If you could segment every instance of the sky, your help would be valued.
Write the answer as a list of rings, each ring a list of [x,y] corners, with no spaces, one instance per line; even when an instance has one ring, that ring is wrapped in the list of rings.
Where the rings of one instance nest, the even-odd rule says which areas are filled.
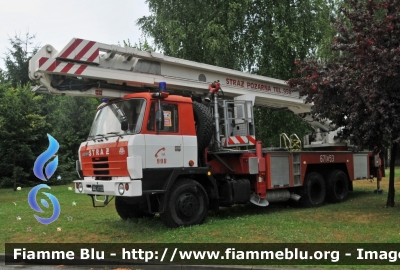
[[[36,35],[33,45],[38,45],[41,47],[49,44],[59,51],[74,37],[95,41],[108,44],[116,44],[128,39],[133,43],[138,42],[142,34],[136,22],[140,17],[150,15],[149,10],[145,0],[71,0],[64,1],[56,0],[2,0],[0,7],[0,68],[4,69],[4,55],[10,47],[9,39],[16,35],[24,37],[27,32]]]

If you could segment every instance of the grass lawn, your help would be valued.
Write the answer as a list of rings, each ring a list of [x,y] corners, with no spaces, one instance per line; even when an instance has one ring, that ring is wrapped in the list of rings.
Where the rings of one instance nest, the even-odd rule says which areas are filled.
[[[27,196],[31,188],[25,188],[20,191],[15,192],[10,189],[0,189],[0,252],[4,252],[4,243],[115,243],[400,243],[400,227],[398,226],[400,210],[400,194],[396,198],[395,208],[386,208],[388,180],[387,176],[380,184],[385,194],[379,195],[372,193],[376,187],[376,181],[361,180],[354,182],[354,190],[345,202],[338,204],[326,204],[318,208],[304,208],[292,207],[287,204],[276,204],[263,208],[250,205],[240,205],[230,208],[223,208],[217,213],[210,212],[203,225],[174,229],[166,228],[157,215],[152,219],[143,219],[132,221],[121,220],[115,210],[113,200],[109,206],[102,208],[93,208],[89,196],[75,194],[73,190],[68,189],[72,184],[39,190],[37,202],[44,197],[50,204],[48,209],[42,207],[45,213],[37,213],[28,205]],[[51,193],[58,199],[61,206],[61,214],[56,221],[48,225],[43,225],[34,218],[34,214],[43,217],[50,217],[52,213],[51,201],[41,195],[43,191]],[[396,189],[400,188],[400,168],[397,168]]]

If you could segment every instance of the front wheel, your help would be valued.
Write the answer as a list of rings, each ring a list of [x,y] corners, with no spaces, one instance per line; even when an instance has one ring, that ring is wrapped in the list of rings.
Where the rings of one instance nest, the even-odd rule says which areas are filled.
[[[326,185],[324,180],[321,174],[314,172],[310,172],[312,173],[307,174],[304,184],[299,195],[301,196],[300,200],[300,204],[305,207],[316,207],[322,205],[324,202],[326,194]]]
[[[203,186],[199,183],[191,179],[179,179],[172,187],[166,202],[165,211],[159,215],[164,224],[169,227],[174,228],[181,226],[189,226],[203,223],[206,217],[208,210],[208,205],[209,203],[207,193]]]

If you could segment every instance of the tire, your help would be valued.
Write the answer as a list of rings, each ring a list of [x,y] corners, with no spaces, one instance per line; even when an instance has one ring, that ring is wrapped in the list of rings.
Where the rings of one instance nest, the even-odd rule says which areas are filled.
[[[167,227],[174,228],[181,226],[189,226],[203,223],[207,215],[209,203],[207,193],[203,186],[196,181],[189,179],[179,179],[172,187],[167,198],[166,203],[165,211],[159,215],[162,221]]]
[[[193,107],[195,123],[197,140],[198,148],[198,153],[202,153],[204,149],[208,146],[211,140],[213,133],[213,118],[210,111],[208,107],[203,104],[197,102],[193,102]]]
[[[123,198],[119,197],[115,197],[115,204],[116,210],[118,214],[123,220],[139,218],[146,217],[153,217],[154,215],[155,214],[145,212],[141,209],[140,204],[130,204],[126,202]]]
[[[324,180],[321,174],[314,172],[310,172],[312,173],[307,174],[306,178],[304,182],[304,185],[300,191],[300,195],[301,197],[299,201],[302,206],[307,207],[316,207],[322,205],[324,202],[326,194],[326,185]]]
[[[349,187],[348,179],[346,175],[343,171],[339,170],[334,170],[328,174],[327,183],[327,194],[326,196],[328,201],[331,202],[336,203],[341,202],[347,199]]]

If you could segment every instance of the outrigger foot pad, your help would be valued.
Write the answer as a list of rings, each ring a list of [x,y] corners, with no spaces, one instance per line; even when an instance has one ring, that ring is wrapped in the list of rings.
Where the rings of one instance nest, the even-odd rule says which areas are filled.
[[[260,206],[265,207],[269,205],[269,202],[264,198],[262,198],[258,195],[254,193],[252,194],[251,195],[250,202],[258,206]]]

